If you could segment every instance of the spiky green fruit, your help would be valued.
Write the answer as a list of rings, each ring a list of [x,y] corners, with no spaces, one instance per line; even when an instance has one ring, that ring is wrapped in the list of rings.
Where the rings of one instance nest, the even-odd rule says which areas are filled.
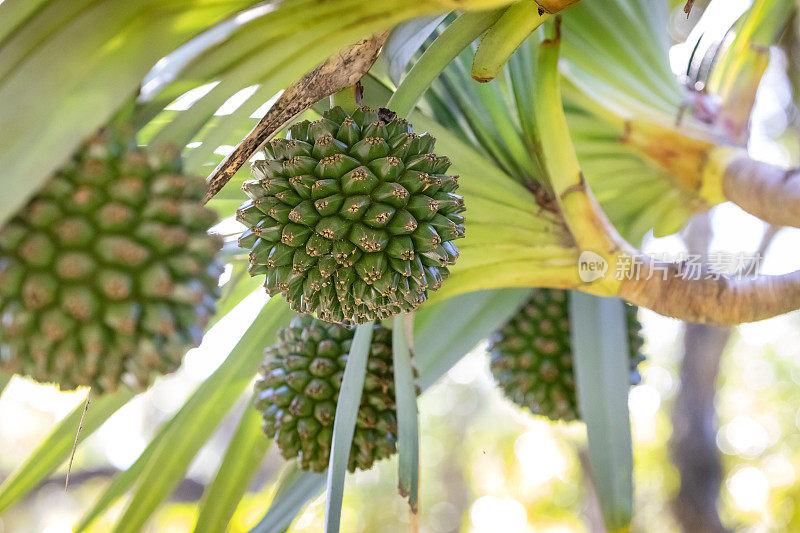
[[[567,290],[534,289],[529,300],[494,336],[491,348],[491,370],[498,385],[512,401],[536,414],[545,416],[553,420],[572,421],[580,418],[577,399],[570,334],[569,301]],[[637,367],[643,359],[640,353],[643,343],[636,307],[626,305],[630,355],[631,384],[637,384],[640,379]]]
[[[357,324],[412,310],[427,298],[428,290],[437,290],[449,273],[447,266],[453,264],[459,253],[453,241],[464,236],[463,198],[456,194],[458,176],[446,175],[450,160],[432,153],[435,140],[429,134],[415,135],[410,124],[389,111],[360,108],[349,114],[335,106],[316,122],[303,121],[291,127],[287,139],[275,139],[267,146],[266,159],[253,164],[255,179],[244,182],[243,189],[250,198],[237,212],[237,219],[249,228],[240,239],[240,246],[250,249],[250,275],[265,275],[268,294],[283,294],[293,310],[314,315],[329,322]]]
[[[147,387],[154,375],[175,371],[186,351],[200,342],[206,324],[213,313],[220,267],[214,258],[221,245],[220,238],[206,234],[217,216],[201,204],[206,185],[204,179],[182,175],[179,154],[166,150],[151,156],[136,146],[132,138],[106,132],[93,137],[0,232],[0,370],[29,376],[40,382],[55,383],[65,390],[90,385],[96,393],[111,392],[123,383],[135,388]]]
[[[355,332],[354,328],[320,321],[308,315],[300,315],[277,334],[278,342],[265,351],[266,358],[255,386],[255,406],[263,415],[265,433],[277,443],[285,459],[297,458],[300,469],[320,472],[326,469],[329,462],[337,401],[350,348]],[[368,360],[366,377],[348,464],[349,471],[370,469],[375,462],[395,454],[397,429],[392,352],[392,331],[378,324],[374,328]]]

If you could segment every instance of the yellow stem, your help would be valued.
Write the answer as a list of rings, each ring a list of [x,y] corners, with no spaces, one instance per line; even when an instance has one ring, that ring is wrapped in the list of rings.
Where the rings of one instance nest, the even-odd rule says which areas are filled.
[[[485,33],[475,53],[471,71],[471,76],[477,81],[485,83],[494,79],[503,68],[512,54],[526,38],[542,24],[550,15],[543,12],[533,0],[525,0],[508,7],[501,16]]]
[[[540,49],[535,99],[536,120],[548,180],[562,214],[581,252],[591,252],[600,256],[612,272],[617,272],[620,257],[633,252],[632,248],[619,236],[586,185],[569,132],[562,105],[558,67],[560,40],[558,36],[543,42]],[[605,276],[591,283],[591,292],[603,295],[616,295],[621,282],[612,276]],[[579,288],[589,290],[588,284]]]

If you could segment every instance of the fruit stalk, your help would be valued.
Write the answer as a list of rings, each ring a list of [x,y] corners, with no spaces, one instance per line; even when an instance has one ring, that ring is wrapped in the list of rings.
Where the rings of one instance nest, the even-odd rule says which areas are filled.
[[[536,3],[547,13],[553,14],[558,12],[568,7],[573,4],[578,2],[580,0],[536,0]]]
[[[479,82],[484,83],[492,81],[502,69],[512,54],[526,38],[549,18],[550,14],[546,12],[533,0],[526,0],[510,6],[486,32],[482,38],[474,57],[471,73],[472,78]]]

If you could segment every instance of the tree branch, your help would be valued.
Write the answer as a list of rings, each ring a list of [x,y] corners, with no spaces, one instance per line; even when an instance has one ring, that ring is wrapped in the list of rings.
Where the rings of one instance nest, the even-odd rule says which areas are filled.
[[[316,102],[344,88],[355,84],[373,65],[389,32],[385,32],[360,41],[336,54],[288,88],[284,92],[254,128],[218,166],[208,179],[208,190],[204,199],[206,203],[217,194],[234,175],[258,150],[288,123]]]
[[[687,128],[674,130],[650,123],[627,120],[625,124],[625,134],[620,138],[620,142],[632,148],[636,153],[668,174],[676,185],[695,194],[701,202],[698,207],[709,207],[725,201],[731,201],[746,211],[769,223],[781,226],[800,227],[800,169],[787,171],[777,166],[751,159],[744,149],[720,144],[690,132]]]
[[[691,322],[731,325],[762,320],[800,309],[800,271],[778,276],[762,275],[752,278],[739,278],[735,276],[718,276],[703,267],[699,276],[684,276],[682,263],[662,263],[643,258],[641,270],[655,273],[649,280],[637,275],[622,282],[618,295],[634,304],[646,307],[660,314]]]
[[[771,164],[750,159],[745,149],[721,144],[685,127],[673,129],[642,121],[626,120],[624,124],[625,131],[619,140],[648,162],[667,173],[675,185],[696,195],[699,201],[697,208],[706,208],[725,201],[731,201],[746,211],[773,225],[800,227],[800,169],[786,170]]]
[[[800,170],[787,171],[774,165],[753,160],[746,157],[734,159],[726,168],[722,180],[722,188],[724,196],[748,212],[772,224],[787,226],[800,227]]]
[[[617,232],[605,216],[582,177],[579,162],[571,141],[563,108],[558,71],[559,40],[557,36],[543,41],[540,47],[536,88],[535,113],[547,178],[557,201],[560,212],[581,252],[591,252],[602,257],[608,269],[599,277],[574,288],[602,296],[617,296],[661,314],[692,322],[729,325],[760,320],[800,309],[800,271],[780,276],[757,276],[751,279],[738,276],[722,276],[701,268],[689,275],[682,263],[658,263],[634,250]],[[606,275],[609,271],[617,276],[613,278]],[[641,276],[642,270],[651,275]]]

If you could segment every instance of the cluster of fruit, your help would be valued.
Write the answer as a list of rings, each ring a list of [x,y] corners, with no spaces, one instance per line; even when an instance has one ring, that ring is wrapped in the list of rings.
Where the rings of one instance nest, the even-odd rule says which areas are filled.
[[[303,121],[289,128],[287,138],[269,142],[265,159],[253,165],[254,178],[243,183],[249,199],[237,212],[237,219],[247,227],[238,243],[249,250],[250,275],[264,276],[267,293],[283,296],[300,315],[279,333],[276,344],[268,348],[255,393],[255,406],[263,413],[265,433],[276,441],[286,459],[297,458],[301,468],[322,471],[328,466],[337,398],[356,325],[413,311],[442,285],[459,254],[454,241],[465,236],[463,198],[457,194],[458,177],[446,174],[450,161],[433,153],[434,138],[414,133],[411,124],[388,111],[359,108],[350,114],[335,106],[316,122]],[[217,216],[203,205],[204,179],[183,175],[177,154],[149,154],[131,138],[106,132],[88,141],[75,157],[0,232],[0,371],[21,374],[68,389],[86,385],[103,394],[124,385],[144,389],[156,375],[175,371],[186,351],[199,343],[213,312],[221,269],[215,257],[221,245],[219,237],[208,233]],[[497,332],[492,348],[492,370],[499,385],[513,401],[551,419],[570,420],[578,418],[570,341],[568,301],[565,291],[534,289],[529,301]],[[391,329],[375,324],[349,467],[365,469],[394,453],[397,433]],[[630,307],[631,369],[635,376],[641,342],[634,309]]]

